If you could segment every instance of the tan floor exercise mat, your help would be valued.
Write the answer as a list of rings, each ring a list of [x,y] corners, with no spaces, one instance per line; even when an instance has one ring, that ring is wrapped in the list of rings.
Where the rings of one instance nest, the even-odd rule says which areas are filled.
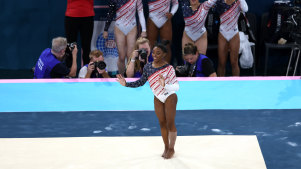
[[[161,156],[163,149],[163,142],[160,136],[152,137],[87,137],[65,138],[14,138],[0,139],[0,168],[3,169],[93,169],[267,169],[256,137],[257,136],[226,136],[221,135],[217,136],[178,136],[175,148],[176,152],[175,156],[169,160],[164,160]]]

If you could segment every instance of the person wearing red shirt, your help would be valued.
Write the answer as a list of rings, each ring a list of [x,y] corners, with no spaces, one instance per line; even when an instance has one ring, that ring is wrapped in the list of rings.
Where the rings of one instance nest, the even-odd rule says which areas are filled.
[[[90,50],[93,31],[94,23],[94,0],[67,0],[67,6],[65,14],[65,32],[68,43],[77,42],[78,33],[80,33],[81,45],[82,49],[82,53],[83,65],[88,64],[90,60],[89,57]]]

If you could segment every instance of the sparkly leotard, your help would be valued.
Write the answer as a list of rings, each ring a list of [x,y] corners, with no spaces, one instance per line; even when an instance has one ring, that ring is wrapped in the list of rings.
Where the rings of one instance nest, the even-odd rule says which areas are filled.
[[[167,17],[164,15],[167,13],[170,11],[170,13],[175,14],[178,8],[178,0],[150,0],[148,1],[149,11],[149,16],[150,18],[154,23],[157,27],[157,28],[161,28],[165,23],[167,21]],[[170,4],[172,1],[172,5],[171,12],[170,9]]]
[[[184,0],[183,3],[182,8],[185,24],[185,31],[188,36],[194,41],[198,40],[206,31],[205,24],[206,18],[208,14],[209,9],[215,4],[216,0],[209,0],[204,2],[199,6],[197,10],[193,11],[190,6],[190,1],[188,0]]]
[[[149,62],[144,66],[143,73],[139,80],[132,82],[126,83],[127,88],[128,87],[138,87],[143,86],[148,80],[150,85],[150,86],[156,98],[158,98],[161,102],[165,103],[166,99],[172,94],[173,94],[179,89],[179,85],[176,76],[174,68],[171,65],[167,64],[161,67],[157,68],[152,67],[152,62]],[[164,77],[165,81],[165,85],[164,87],[160,85],[159,80],[159,76],[160,74]]]
[[[142,29],[142,31],[146,31],[145,19],[144,16],[143,11],[142,0],[110,0],[109,3],[109,11],[107,16],[107,20],[105,26],[105,31],[108,31],[110,25],[116,13],[116,21],[115,25],[126,35],[136,26],[136,9],[138,12],[139,19]]]
[[[220,32],[228,42],[229,41],[238,33],[238,26],[237,22],[241,11],[246,12],[248,11],[248,6],[245,0],[237,0],[231,5],[226,4],[224,0],[219,0],[215,3],[217,4],[218,11],[222,11],[220,13]]]

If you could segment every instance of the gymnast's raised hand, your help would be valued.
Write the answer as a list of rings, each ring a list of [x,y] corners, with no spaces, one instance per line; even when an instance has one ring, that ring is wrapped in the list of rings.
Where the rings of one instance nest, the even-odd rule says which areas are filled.
[[[120,74],[118,74],[115,76],[119,79],[116,80],[123,86],[126,86],[126,81],[124,77]]]

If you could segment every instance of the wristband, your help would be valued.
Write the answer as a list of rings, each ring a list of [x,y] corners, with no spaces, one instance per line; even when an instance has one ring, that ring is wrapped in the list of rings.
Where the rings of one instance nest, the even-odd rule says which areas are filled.
[[[131,62],[135,62],[136,60],[135,59],[131,59]]]

